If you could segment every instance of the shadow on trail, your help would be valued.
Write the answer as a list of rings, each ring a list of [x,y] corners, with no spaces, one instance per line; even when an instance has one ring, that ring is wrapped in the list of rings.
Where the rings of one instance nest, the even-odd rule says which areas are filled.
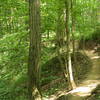
[[[93,66],[89,71],[88,75],[87,76],[77,87],[77,88],[68,92],[66,90],[62,91],[60,91],[57,95],[53,95],[47,99],[46,98],[43,100],[90,100],[88,97],[91,97],[91,93],[92,94],[94,90],[98,88],[99,85],[100,87],[100,56],[98,54],[91,50],[90,52],[90,50],[88,51],[88,50],[84,52],[90,57],[90,58],[93,64]],[[91,98],[91,100],[94,100],[94,99]]]

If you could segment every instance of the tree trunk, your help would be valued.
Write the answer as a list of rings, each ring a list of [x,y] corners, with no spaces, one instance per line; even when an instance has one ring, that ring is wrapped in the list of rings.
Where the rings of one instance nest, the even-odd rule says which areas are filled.
[[[61,53],[62,54],[64,52],[64,48],[63,48],[65,44],[64,41],[64,37],[65,39],[64,32],[65,28],[64,25],[65,27],[64,20],[65,20],[64,17],[64,8],[63,4],[64,6],[64,1],[59,0],[58,5],[58,14],[57,27],[56,37],[57,51],[58,57],[60,64],[62,70],[66,81],[67,81],[68,73],[65,66],[66,65],[63,60],[64,59],[65,61],[66,59],[66,57],[62,57],[64,58],[62,59]],[[65,56],[66,56],[66,55],[65,54]]]
[[[76,0],[71,0],[71,15],[72,25],[71,29],[72,37],[72,42],[73,50],[73,54],[74,62],[73,60],[75,67],[74,65],[75,69],[75,73],[76,75],[75,76],[79,75],[78,74],[77,72],[78,72],[77,68],[76,64],[77,65],[76,53],[76,49],[75,36],[75,32],[76,26],[75,28],[76,24],[75,21],[76,23],[75,19],[76,21],[76,16],[75,7],[74,9],[76,2]],[[77,77],[75,77],[76,80],[77,83]]]
[[[71,41],[70,39],[71,37],[69,29],[69,17],[70,11],[69,13],[70,9],[69,11],[70,4],[69,0],[68,0],[65,2],[66,10],[66,26],[65,24],[66,29],[67,43],[67,56],[68,54],[67,59],[68,59],[66,68],[68,69],[68,78],[70,85],[72,89],[76,88],[76,85],[74,79],[72,67],[71,56],[71,51],[70,47]]]
[[[29,82],[28,86],[29,94],[29,100],[41,100],[41,95],[39,89],[39,71],[40,67],[39,69],[40,54],[40,42],[41,38],[40,31],[40,4],[39,0],[29,0],[29,20],[30,36],[30,42],[29,55],[28,70]]]

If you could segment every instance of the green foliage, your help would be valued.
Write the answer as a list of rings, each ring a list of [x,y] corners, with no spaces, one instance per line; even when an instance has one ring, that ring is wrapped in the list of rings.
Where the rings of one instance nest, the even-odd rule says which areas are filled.
[[[23,86],[19,86],[22,84],[26,84],[26,82],[27,78],[24,78],[27,74],[26,75],[27,71],[27,65],[28,49],[28,42],[26,40],[26,34],[24,33],[18,34],[20,33],[17,33],[13,34],[5,35],[0,41],[1,48],[0,49],[0,70],[1,68],[0,75],[0,92],[3,92],[0,94],[4,94],[3,98],[5,98],[5,100],[14,100],[15,97],[14,96],[20,93],[19,92],[19,91],[24,93],[23,90]],[[0,95],[0,99],[2,96],[3,95]],[[6,99],[7,98],[9,99]]]
[[[62,78],[63,79],[64,78],[63,73],[61,67],[61,65],[59,61],[58,56],[54,57],[49,60],[44,64],[43,63],[42,70],[41,76],[42,74],[41,85],[43,86],[53,81],[54,80],[59,79],[57,78]],[[72,58],[73,70],[74,74],[77,78],[78,80],[83,79],[85,78],[88,73],[88,71],[91,67],[92,69],[92,63],[88,56],[87,55],[80,52],[77,52],[75,53],[77,61],[77,66],[75,63],[74,65],[73,55],[72,53]],[[64,63],[64,59],[63,58],[65,54],[60,55],[62,56],[63,63]],[[77,70],[77,74],[76,72]]]
[[[27,74],[27,67],[28,57],[29,41],[29,37],[28,32],[29,34],[28,25],[28,11],[29,9],[27,0],[0,0],[0,100],[27,100],[27,79],[28,81]],[[62,22],[65,21],[64,16],[64,12],[62,12],[62,9],[65,10],[64,6],[65,8],[64,0],[41,0],[41,27],[42,43],[40,44],[43,44],[41,51],[41,61],[42,71],[41,75],[43,75],[41,80],[41,84],[43,85],[48,83],[58,78],[59,77],[54,74],[56,74],[60,71],[61,73],[61,69],[59,68],[58,59],[54,59],[52,58],[55,58],[56,52],[55,44],[56,38],[55,39],[57,28],[58,18],[58,14],[60,13],[62,14],[61,18],[62,24],[66,22]],[[95,42],[100,43],[100,38],[99,40],[100,32],[100,20],[99,7],[100,3],[96,0],[85,0],[77,0],[76,4],[74,4],[75,22],[76,23],[75,28],[75,38],[76,40],[81,39],[84,37],[86,41],[90,40]],[[49,94],[53,93],[55,91],[53,87],[49,92],[51,92]],[[58,28],[63,28],[66,27],[62,25]],[[70,31],[71,29],[71,17],[70,19]],[[51,59],[53,59],[52,62],[47,62]],[[47,64],[48,63],[48,66],[44,66]],[[100,96],[97,97],[100,98]]]
[[[28,11],[27,7],[27,3],[25,1],[21,0],[4,0],[0,1],[0,14],[3,16],[0,16],[0,52],[0,100],[27,100],[25,96],[26,94],[27,93],[23,92],[27,90],[23,88],[26,87],[27,79],[28,78],[24,78],[27,74],[27,66],[28,52],[28,48],[29,42],[27,41],[28,39],[28,35],[27,26],[29,26],[25,24],[27,21],[28,16],[26,16],[27,11]],[[22,85],[23,83],[24,85],[24,86]]]

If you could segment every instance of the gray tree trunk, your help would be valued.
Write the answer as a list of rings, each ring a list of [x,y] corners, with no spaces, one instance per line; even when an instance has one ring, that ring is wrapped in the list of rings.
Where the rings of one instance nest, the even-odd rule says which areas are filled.
[[[65,4],[66,8],[66,26],[65,24],[66,29],[67,43],[67,56],[68,54],[67,59],[68,59],[66,67],[68,71],[68,80],[72,89],[76,88],[76,85],[74,79],[72,66],[71,55],[71,51],[70,47],[71,41],[71,35],[69,29],[69,19],[70,9],[69,11],[70,5],[70,1],[68,0],[66,0]]]

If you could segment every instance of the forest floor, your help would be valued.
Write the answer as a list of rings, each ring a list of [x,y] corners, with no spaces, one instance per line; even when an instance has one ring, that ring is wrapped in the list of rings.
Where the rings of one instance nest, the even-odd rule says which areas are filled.
[[[77,88],[68,92],[65,91],[67,90],[60,91],[56,94],[46,98],[43,99],[46,100],[91,100],[89,99],[81,99],[84,98],[90,96],[93,90],[99,85],[100,85],[100,57],[98,53],[93,50],[85,50],[84,52],[89,56],[93,64],[92,70],[91,68],[86,78],[79,84],[78,84]],[[68,95],[71,94],[71,96],[69,97],[66,98],[68,99],[56,99],[64,95]],[[81,96],[83,98],[80,99]]]

